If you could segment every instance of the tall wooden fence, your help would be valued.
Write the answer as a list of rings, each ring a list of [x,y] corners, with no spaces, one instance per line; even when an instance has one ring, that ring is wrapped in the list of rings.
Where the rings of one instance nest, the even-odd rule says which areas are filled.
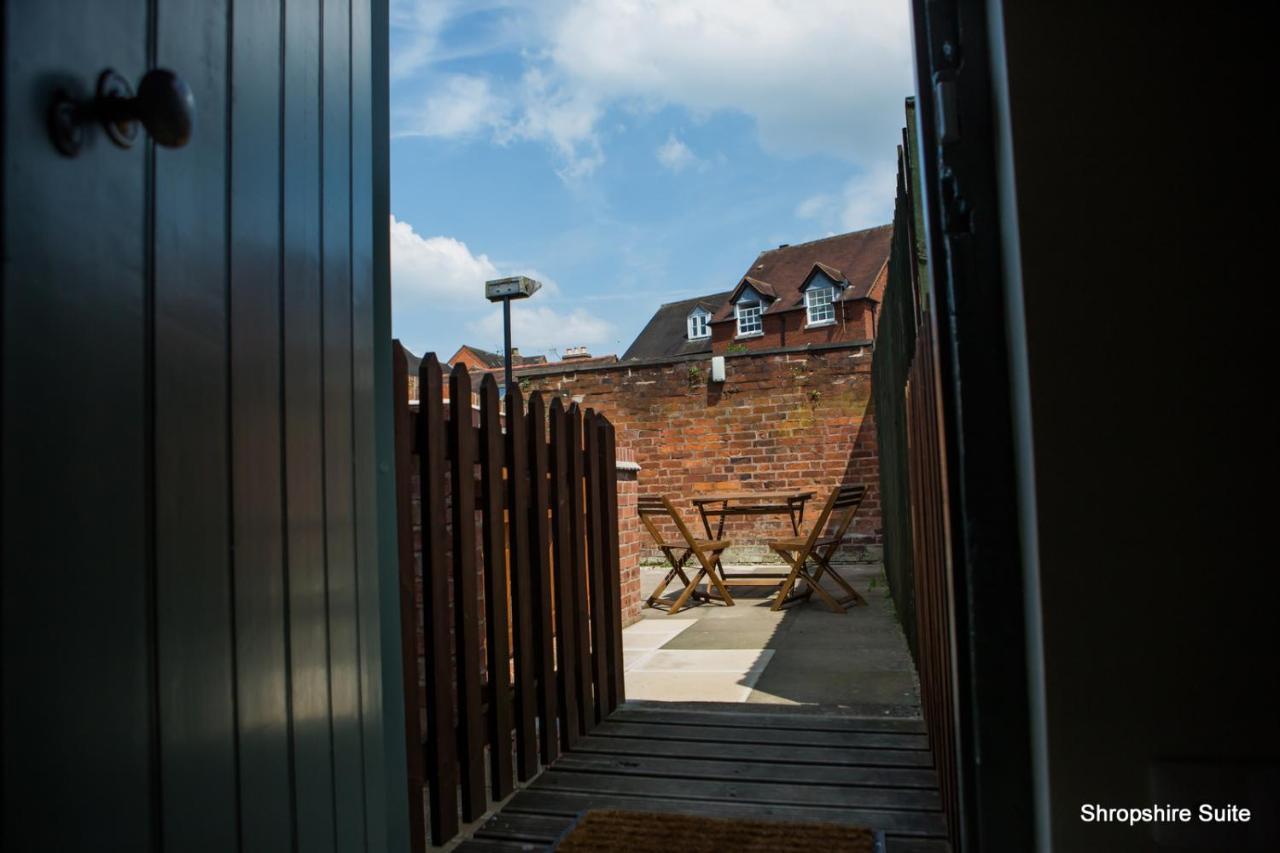
[[[923,241],[919,238],[921,218],[917,178],[911,155],[914,150],[914,105],[908,102],[907,128],[899,155],[898,189],[889,269],[872,370],[880,454],[880,476],[885,537],[885,570],[920,677],[921,699],[953,843],[958,839],[959,801],[957,762],[954,638],[954,604],[949,557],[949,512],[935,317]]]
[[[614,428],[604,416],[533,393],[525,406],[518,388],[510,389],[503,407],[493,375],[482,377],[478,411],[468,404],[445,406],[438,358],[430,353],[419,362],[417,410],[409,406],[407,360],[398,342],[394,349],[400,585],[411,829],[415,851],[437,845],[457,836],[461,821],[471,821],[570,748],[624,700],[619,577],[618,522]],[[456,365],[448,377],[450,401],[471,401],[472,380],[465,366]]]

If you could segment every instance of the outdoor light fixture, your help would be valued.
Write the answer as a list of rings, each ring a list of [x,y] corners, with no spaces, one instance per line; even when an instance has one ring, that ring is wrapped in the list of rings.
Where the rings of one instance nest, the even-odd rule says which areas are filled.
[[[486,281],[485,286],[485,295],[490,302],[503,302],[504,328],[504,347],[505,391],[509,392],[513,384],[512,373],[512,357],[510,301],[514,299],[522,299],[530,297],[542,287],[541,283],[526,276],[514,276]]]
[[[713,356],[711,363],[711,381],[717,383],[723,383],[725,380],[725,356]]]

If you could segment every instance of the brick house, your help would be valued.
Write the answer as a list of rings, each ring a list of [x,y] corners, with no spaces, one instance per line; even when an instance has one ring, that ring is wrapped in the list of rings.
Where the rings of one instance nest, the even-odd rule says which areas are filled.
[[[503,355],[468,345],[462,345],[448,361],[448,365],[463,364],[471,371],[502,369],[504,365]],[[513,368],[529,365],[547,364],[547,359],[544,355],[526,356],[521,355],[518,348],[512,347]]]
[[[758,350],[853,341],[873,341],[875,335],[877,312],[886,285],[892,226],[886,225],[794,245],[785,245],[759,254],[732,290],[661,306],[624,356],[624,360],[678,356],[702,352],[722,354],[728,351]]]

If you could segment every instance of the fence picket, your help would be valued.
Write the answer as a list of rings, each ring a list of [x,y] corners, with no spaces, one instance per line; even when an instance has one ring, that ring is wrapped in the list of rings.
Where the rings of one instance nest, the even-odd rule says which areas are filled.
[[[442,376],[437,358],[432,354],[423,358],[419,367],[420,406],[415,429],[419,456],[419,479],[423,566],[423,615],[428,725],[426,744],[426,775],[429,794],[432,842],[438,846],[458,833],[458,771],[454,693],[455,689],[450,630],[448,538],[445,521],[446,438],[442,399]]]
[[[606,418],[600,417],[602,441],[599,446],[603,493],[601,497],[605,505],[606,522],[603,527],[606,554],[605,577],[608,604],[603,614],[608,627],[606,636],[610,659],[606,707],[610,713],[625,699],[624,662],[622,635],[620,548],[618,526],[618,505],[616,451],[616,439],[613,426]]]
[[[538,745],[536,736],[535,661],[533,626],[534,591],[530,580],[529,539],[529,482],[523,399],[518,387],[509,388],[505,400],[506,412],[507,508],[510,598],[512,606],[512,630],[515,673],[514,705],[517,755],[516,769],[519,781],[528,782],[538,771]]]
[[[551,464],[554,585],[556,590],[554,617],[559,716],[560,747],[563,752],[577,746],[580,728],[577,679],[575,673],[578,640],[573,572],[574,554],[571,519],[570,481],[570,440],[567,415],[560,400],[556,398],[551,402],[549,424]]]
[[[489,698],[486,717],[491,792],[494,800],[502,800],[514,790],[511,740],[513,727],[510,664],[511,645],[508,614],[509,592],[507,574],[505,526],[504,522],[503,439],[496,379],[490,374],[483,377],[481,384],[480,443],[482,522],[484,553],[486,644],[488,668]]]
[[[574,606],[575,634],[575,657],[572,664],[578,689],[577,693],[579,732],[585,735],[599,722],[595,719],[591,683],[590,636],[588,598],[584,501],[584,472],[582,446],[582,411],[577,403],[573,403],[566,414],[565,436],[568,443],[568,487],[571,546],[569,568],[572,579],[572,602]]]
[[[457,364],[452,369],[450,377],[450,398],[449,439],[452,504],[453,609],[459,714],[457,724],[463,821],[477,820],[487,807],[484,784],[484,718],[481,712],[481,667],[478,622],[478,596],[475,557],[476,546],[474,512],[476,504],[474,482],[475,440],[471,408],[464,402],[470,399],[471,381],[465,365]]]
[[[416,850],[425,847],[424,794],[424,763],[418,664],[418,635],[420,630],[416,597],[416,578],[412,510],[412,415],[406,404],[396,407],[394,425],[397,503],[398,561],[401,631],[402,674],[404,693],[405,738],[407,753],[408,801],[410,805],[409,826],[411,846]],[[397,342],[393,347],[393,388],[397,399],[408,397],[408,360]]]
[[[604,513],[606,507],[602,490],[601,460],[599,456],[599,421],[593,409],[587,409],[583,418],[586,491],[586,518],[588,579],[591,647],[590,654],[593,695],[593,719],[598,724],[611,710],[607,705],[607,688],[609,660],[606,638],[607,589],[605,580]]]
[[[537,713],[541,723],[539,730],[539,751],[543,763],[548,764],[556,759],[560,753],[555,723],[559,713],[555,667],[554,610],[555,587],[552,574],[551,548],[546,411],[541,394],[534,392],[528,404],[528,430],[530,475],[529,540],[531,555],[529,597],[533,600],[534,668],[537,678]]]

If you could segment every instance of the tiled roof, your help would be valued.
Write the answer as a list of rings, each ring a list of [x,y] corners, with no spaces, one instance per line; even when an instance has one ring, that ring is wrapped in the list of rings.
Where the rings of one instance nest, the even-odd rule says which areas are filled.
[[[666,304],[661,306],[623,355],[624,360],[685,355],[711,351],[711,337],[690,341],[687,337],[687,317],[699,306],[713,315],[726,301],[732,292],[722,292]]]
[[[804,300],[801,288],[816,266],[832,279],[849,283],[841,298],[846,301],[871,297],[872,286],[888,259],[892,229],[891,224],[762,252],[744,274],[733,294],[748,284],[772,300],[764,313],[773,314],[802,307]],[[727,299],[718,309],[711,322],[721,322],[731,319],[733,314],[732,306]]]

